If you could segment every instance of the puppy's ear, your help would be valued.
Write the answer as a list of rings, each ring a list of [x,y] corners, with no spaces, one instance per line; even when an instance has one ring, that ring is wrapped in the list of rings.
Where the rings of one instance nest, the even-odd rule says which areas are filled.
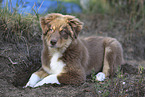
[[[42,29],[43,32],[46,24],[45,21],[45,17],[41,17],[40,20],[40,25]]]
[[[40,25],[43,31],[43,35],[44,33],[45,35],[46,31],[44,31],[48,29],[48,26],[51,26],[49,24],[50,22],[58,17],[62,16],[62,14],[57,13],[53,13],[51,14],[46,15],[48,16],[42,17],[40,19]]]
[[[78,19],[73,16],[67,15],[66,14],[67,21],[69,25],[70,26],[72,31],[70,31],[71,33],[72,38],[77,38],[78,35],[81,31],[83,27],[83,23]]]

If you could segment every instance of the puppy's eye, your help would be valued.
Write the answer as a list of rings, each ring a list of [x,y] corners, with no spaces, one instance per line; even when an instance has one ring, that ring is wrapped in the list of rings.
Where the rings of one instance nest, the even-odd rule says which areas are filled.
[[[49,31],[53,31],[53,29],[51,28],[49,28]]]
[[[47,35],[47,34],[49,30],[46,30],[43,34],[43,35]]]
[[[61,36],[62,35],[66,34],[66,30],[61,30],[63,31],[60,31]]]
[[[68,38],[68,35],[66,31],[67,30],[64,30],[60,31],[61,38],[62,37],[66,39]]]

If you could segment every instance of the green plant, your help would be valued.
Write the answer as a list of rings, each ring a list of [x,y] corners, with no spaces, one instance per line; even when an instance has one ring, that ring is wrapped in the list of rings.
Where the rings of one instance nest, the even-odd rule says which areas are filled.
[[[96,80],[96,74],[94,69],[92,69],[91,79],[93,79],[90,81],[95,82]]]
[[[108,80],[104,82],[96,82],[95,89],[96,87],[96,92],[99,97],[103,96],[104,97],[109,96],[109,89],[107,88],[109,88],[111,84],[111,80]]]
[[[142,83],[144,79],[144,77],[143,70],[144,72],[144,67],[140,65],[138,68],[138,73],[141,77],[139,81],[139,83]]]

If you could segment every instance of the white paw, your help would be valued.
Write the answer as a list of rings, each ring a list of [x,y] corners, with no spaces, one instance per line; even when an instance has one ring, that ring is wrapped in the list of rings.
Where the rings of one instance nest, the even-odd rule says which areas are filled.
[[[100,81],[104,81],[105,79],[105,74],[103,72],[99,72],[96,76],[96,80]]]
[[[35,85],[34,87],[43,86],[41,85],[48,84],[52,84],[57,83],[55,84],[60,84],[57,78],[57,75],[50,75],[46,77]]]
[[[40,82],[41,78],[39,76],[34,73],[33,73],[30,78],[27,84],[25,84],[27,85],[23,87],[25,88],[29,86],[30,87],[34,87],[34,85],[36,85],[39,80]]]

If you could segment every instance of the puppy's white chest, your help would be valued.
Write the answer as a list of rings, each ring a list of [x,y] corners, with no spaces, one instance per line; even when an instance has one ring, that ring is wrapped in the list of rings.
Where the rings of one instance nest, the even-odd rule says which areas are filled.
[[[63,55],[61,53],[57,52],[55,53],[54,53],[50,61],[50,73],[53,74],[58,74],[62,72],[63,68],[66,64],[61,60],[58,59]]]

